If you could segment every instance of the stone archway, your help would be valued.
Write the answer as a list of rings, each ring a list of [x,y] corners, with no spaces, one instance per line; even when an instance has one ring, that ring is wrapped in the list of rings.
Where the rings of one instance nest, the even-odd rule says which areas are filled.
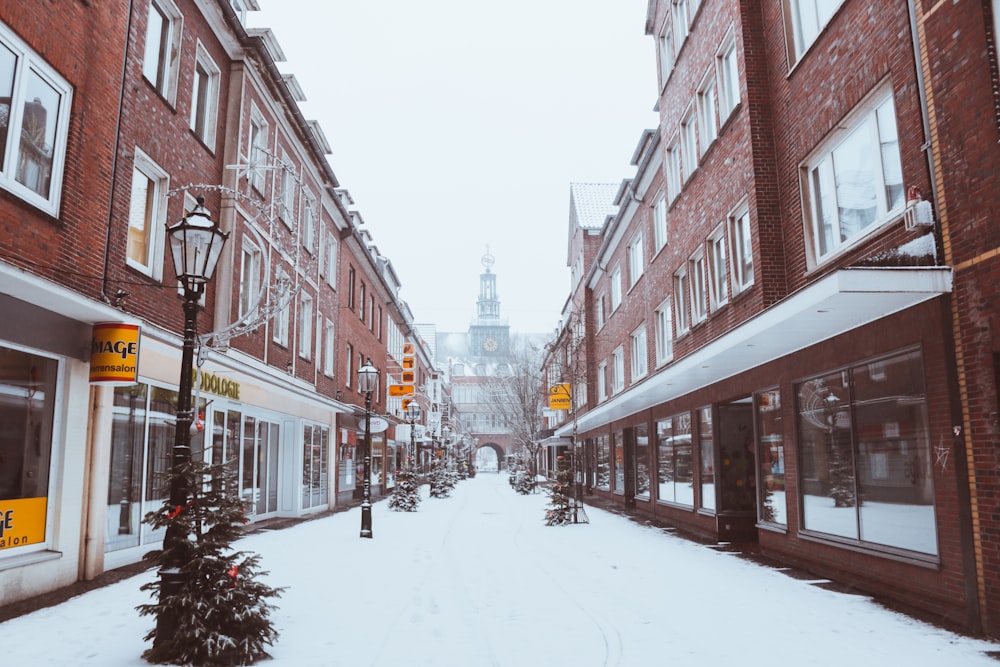
[[[507,455],[504,447],[497,443],[492,441],[488,442],[482,442],[478,444],[474,453],[474,460],[478,466],[481,459],[495,459],[496,471],[498,472],[505,469]],[[480,457],[480,452],[485,449],[491,451],[493,456]]]

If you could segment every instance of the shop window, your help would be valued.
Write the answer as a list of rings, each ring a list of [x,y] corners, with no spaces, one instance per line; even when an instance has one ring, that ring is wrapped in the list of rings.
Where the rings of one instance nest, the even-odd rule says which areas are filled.
[[[696,413],[698,417],[698,425],[700,464],[700,507],[712,511],[716,510],[715,455],[715,446],[714,427],[712,417],[712,410],[710,406],[699,409]]]
[[[872,545],[882,545],[936,556],[937,552],[932,456],[927,420],[922,358],[917,349],[883,359],[876,365],[865,363],[810,379],[795,386],[803,525],[806,530]]]
[[[611,466],[609,446],[609,439],[607,435],[602,435],[597,437],[595,441],[596,455],[596,488],[600,490],[607,491],[611,490]]]
[[[657,500],[674,503],[690,507],[694,507],[693,467],[690,413],[682,413],[656,422],[657,454]]]
[[[52,215],[58,215],[72,93],[71,87],[39,56],[0,22],[0,186]]]
[[[613,491],[618,494],[624,493],[625,484],[624,480],[625,476],[624,451],[623,434],[621,431],[617,431],[612,434],[612,447],[614,455],[613,469],[614,475],[614,484]]]
[[[758,459],[759,465],[760,492],[758,518],[762,522],[783,525],[787,524],[784,441],[784,432],[781,408],[780,390],[776,389],[757,394],[755,402],[759,449]]]
[[[0,348],[0,475],[0,508],[5,520],[0,526],[0,555],[9,555],[45,545],[52,442],[53,417],[55,407],[58,361],[10,348]]]
[[[302,505],[303,509],[326,506],[329,489],[329,428],[324,426],[307,424],[304,426],[303,447],[303,472]]]
[[[647,423],[636,424],[634,429],[635,447],[636,498],[647,500],[650,498],[650,487],[651,483],[649,459],[649,432]]]

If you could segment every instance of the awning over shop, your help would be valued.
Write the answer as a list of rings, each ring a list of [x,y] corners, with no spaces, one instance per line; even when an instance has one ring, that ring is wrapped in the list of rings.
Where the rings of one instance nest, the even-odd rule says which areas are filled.
[[[952,273],[950,267],[907,267],[903,268],[852,268],[838,270],[780,302],[692,354],[681,359],[632,388],[578,417],[576,423],[577,431],[585,431],[671,400],[810,346],[843,334],[951,291]],[[557,436],[570,435],[573,425],[569,422],[555,431]]]

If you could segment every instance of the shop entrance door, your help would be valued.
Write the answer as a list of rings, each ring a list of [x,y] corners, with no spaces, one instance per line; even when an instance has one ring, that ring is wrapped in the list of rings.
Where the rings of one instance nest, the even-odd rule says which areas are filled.
[[[719,458],[716,469],[719,473],[716,480],[719,485],[718,529],[720,541],[739,541],[756,540],[756,476],[752,398],[748,398],[718,405],[718,424]]]
[[[247,415],[244,420],[243,437],[240,460],[241,497],[250,504],[256,516],[277,512],[278,507],[278,476],[280,429],[279,424]]]

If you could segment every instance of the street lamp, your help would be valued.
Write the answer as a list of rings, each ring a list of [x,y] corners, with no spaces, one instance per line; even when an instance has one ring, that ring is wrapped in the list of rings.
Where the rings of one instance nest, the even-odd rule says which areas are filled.
[[[364,470],[362,507],[360,538],[372,538],[371,487],[371,476],[370,472],[371,456],[371,393],[376,390],[378,383],[379,371],[372,365],[370,357],[363,366],[357,370],[358,376],[359,390],[365,394],[365,444],[363,464]]]
[[[199,197],[195,208],[177,223],[165,228],[176,275],[183,288],[184,330],[170,484],[170,508],[183,508],[187,505],[189,491],[186,473],[191,460],[191,426],[193,422],[192,397],[194,351],[197,332],[197,317],[199,302],[208,281],[212,279],[218,261],[229,234],[221,231],[204,206],[204,197]],[[180,519],[169,523],[165,532],[160,577],[159,599],[162,611],[158,614],[154,645],[171,640],[176,630],[177,622],[166,601],[181,590],[184,580],[181,570],[187,560],[189,540],[185,522]]]
[[[410,423],[410,444],[412,452],[411,469],[417,473],[417,465],[418,453],[415,436],[415,421],[421,417],[421,408],[415,401],[411,401],[405,411],[405,415]]]

